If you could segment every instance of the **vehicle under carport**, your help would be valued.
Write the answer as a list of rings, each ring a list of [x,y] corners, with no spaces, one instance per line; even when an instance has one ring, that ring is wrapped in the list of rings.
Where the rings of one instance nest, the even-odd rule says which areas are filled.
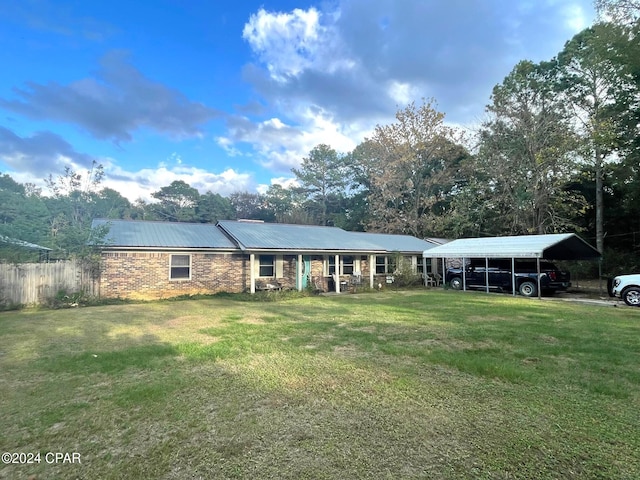
[[[462,259],[463,267],[468,259],[476,259],[480,258],[485,260],[486,284],[486,291],[490,292],[488,276],[489,259],[511,259],[512,293],[516,294],[515,259],[535,259],[537,267],[537,294],[541,298],[541,289],[540,280],[541,274],[540,263],[542,259],[551,260],[597,260],[602,256],[596,249],[574,233],[562,234],[529,235],[459,239],[424,251],[423,256],[426,272],[426,258],[442,258],[442,271],[446,273],[446,259]],[[461,268],[463,272],[463,290],[467,290],[464,275],[465,268]]]

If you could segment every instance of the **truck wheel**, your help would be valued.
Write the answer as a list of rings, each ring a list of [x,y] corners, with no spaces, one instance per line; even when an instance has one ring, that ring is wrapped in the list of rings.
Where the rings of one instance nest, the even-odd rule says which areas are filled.
[[[623,291],[621,296],[625,303],[630,306],[640,306],[640,288],[636,287],[629,287]]]
[[[455,277],[450,280],[450,287],[455,290],[462,290],[463,288],[463,283],[461,278],[459,277]]]
[[[519,289],[519,293],[524,296],[528,297],[532,297],[536,295],[537,295],[537,289],[536,285],[532,282],[528,281],[524,281],[520,286]]]

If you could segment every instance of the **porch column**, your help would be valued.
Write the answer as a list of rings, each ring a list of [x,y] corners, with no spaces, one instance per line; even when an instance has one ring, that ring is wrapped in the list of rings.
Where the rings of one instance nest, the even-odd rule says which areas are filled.
[[[423,282],[424,286],[427,286],[427,266],[426,257],[423,256],[422,260],[423,272]],[[433,262],[434,260],[432,257],[432,265],[433,267]],[[436,269],[437,271],[437,267],[436,265]]]
[[[376,256],[374,255],[369,255],[369,271],[370,289],[374,290],[374,277],[376,266]]]
[[[253,294],[256,292],[255,265],[255,254],[251,253],[250,256],[250,293]]]
[[[298,291],[302,291],[303,283],[302,275],[303,257],[300,253],[297,257],[296,270],[296,279],[297,277],[296,283]]]
[[[340,269],[340,265],[339,261],[340,257],[339,255],[335,255],[335,289],[336,293],[340,293],[340,274],[339,276]]]

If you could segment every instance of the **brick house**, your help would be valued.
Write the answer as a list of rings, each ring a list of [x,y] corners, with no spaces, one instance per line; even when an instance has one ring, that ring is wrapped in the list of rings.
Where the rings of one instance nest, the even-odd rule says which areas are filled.
[[[354,284],[367,285],[372,288],[380,283],[385,284],[387,276],[394,272],[399,256],[418,275],[424,270],[423,252],[437,244],[406,235],[350,232],[334,227],[264,223],[255,221],[221,221],[216,224],[204,224],[95,219],[92,228],[108,225],[109,230],[101,247],[102,266],[100,281],[100,288],[102,297],[153,299],[189,294],[234,293],[283,288],[303,290],[310,287],[318,290],[339,292]]]

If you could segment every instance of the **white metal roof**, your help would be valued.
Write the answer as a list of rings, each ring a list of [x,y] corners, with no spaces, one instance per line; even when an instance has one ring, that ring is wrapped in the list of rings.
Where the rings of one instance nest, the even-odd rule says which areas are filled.
[[[440,258],[543,258],[559,260],[571,260],[599,258],[600,254],[597,250],[575,234],[562,234],[532,235],[459,239],[423,252],[423,257]]]

